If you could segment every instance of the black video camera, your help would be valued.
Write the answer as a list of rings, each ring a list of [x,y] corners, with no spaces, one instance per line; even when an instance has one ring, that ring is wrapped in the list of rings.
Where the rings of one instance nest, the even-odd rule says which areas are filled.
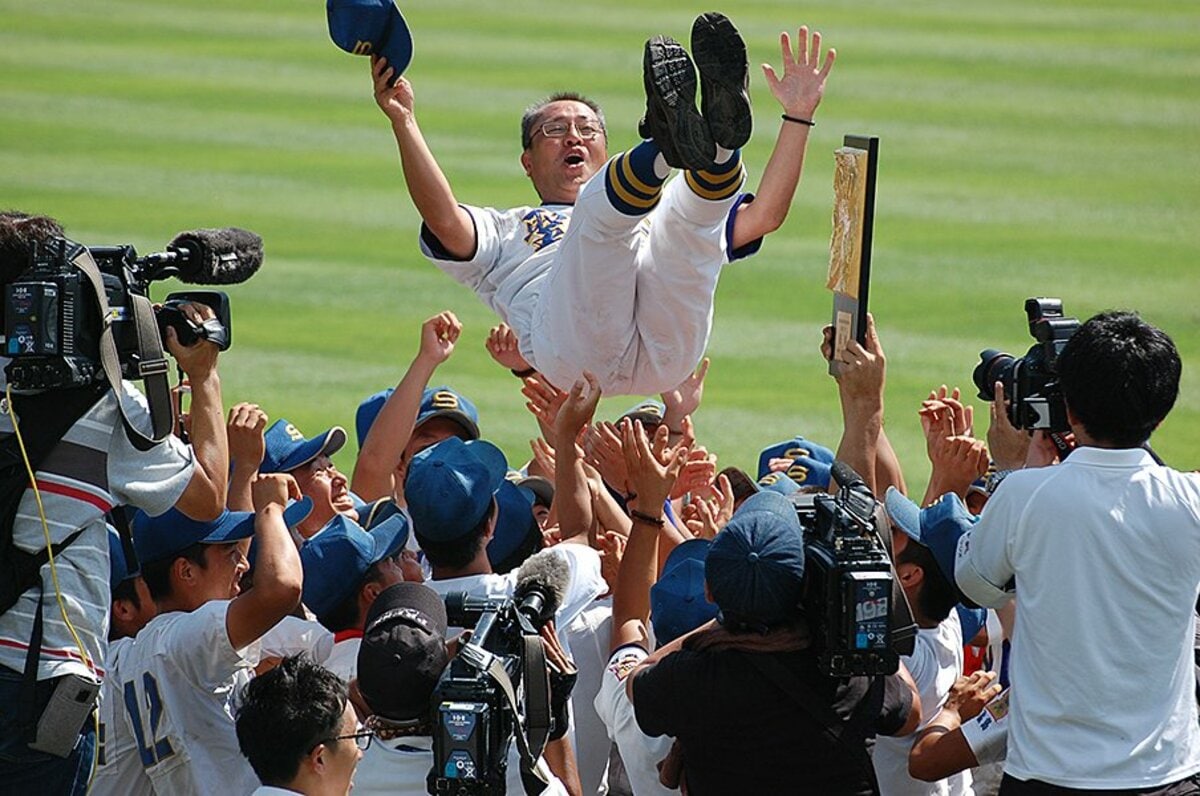
[[[519,603],[507,598],[475,599],[459,591],[445,596],[449,625],[473,628],[469,643],[463,647],[444,672],[431,700],[434,707],[433,751],[434,763],[426,783],[430,794],[502,794],[506,792],[508,750],[522,719],[526,709],[520,697],[525,664],[524,637],[538,634],[534,623],[544,623],[544,594],[527,594]],[[501,669],[517,702],[513,702],[498,678]]]
[[[86,386],[105,379],[100,357],[102,323],[100,303],[90,278],[75,264],[85,247],[66,238],[52,238],[36,249],[29,268],[4,287],[4,355],[13,360],[6,368],[8,380],[16,390],[45,390]],[[229,284],[245,281],[256,271],[262,260],[261,238],[244,230],[230,229],[180,233],[166,251],[139,257],[131,245],[86,248],[98,268],[123,379],[138,379],[147,375],[141,366],[147,355],[142,349],[135,321],[133,297],[147,298],[150,282],[171,277],[198,284]],[[223,351],[231,345],[229,298],[219,290],[172,293],[155,313],[159,336],[165,339],[167,327],[175,328],[181,343],[187,346],[199,339],[210,339]],[[193,324],[179,309],[185,300],[209,305],[218,317],[201,325]]]
[[[994,384],[998,381],[1002,384],[1008,404],[1008,417],[1014,426],[1028,430],[1042,429],[1054,432],[1069,431],[1065,404],[1058,380],[1058,358],[1069,339],[1081,325],[1076,318],[1063,316],[1062,300],[1054,298],[1029,298],[1025,303],[1030,333],[1038,342],[1021,359],[994,349],[984,350],[972,376],[981,399],[992,401],[995,396]]]
[[[876,517],[877,502],[869,488],[846,466],[837,461],[834,466],[843,471],[837,494],[795,492],[793,499],[805,536],[806,560],[801,611],[808,619],[822,668],[832,677],[890,675],[898,669],[900,655],[912,653],[915,630],[905,596],[893,575],[888,550],[878,532]]]

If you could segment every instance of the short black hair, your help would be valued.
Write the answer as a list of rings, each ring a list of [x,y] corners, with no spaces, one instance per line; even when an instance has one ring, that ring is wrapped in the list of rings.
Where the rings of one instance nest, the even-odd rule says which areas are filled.
[[[375,562],[368,569],[357,585],[345,599],[325,615],[316,617],[319,623],[331,632],[336,633],[344,630],[356,628],[359,623],[359,606],[358,599],[363,587],[379,578],[379,562]]]
[[[207,568],[206,552],[204,548],[211,546],[198,542],[167,558],[151,562],[143,562],[141,566],[141,574],[151,596],[157,603],[171,596],[172,590],[170,579],[170,571],[175,561],[180,558],[184,558],[203,569]]]
[[[15,210],[0,211],[0,283],[7,284],[28,269],[36,246],[44,243],[51,238],[66,236],[58,221],[47,216],[33,215]]]
[[[277,667],[251,680],[243,690],[235,710],[236,732],[240,750],[264,785],[282,786],[296,778],[302,760],[318,744],[338,736],[347,701],[347,685],[340,677],[316,663],[304,654],[284,658]]]
[[[606,136],[606,124],[603,112],[598,103],[584,95],[577,92],[556,92],[532,104],[524,111],[521,122],[521,140],[523,150],[528,150],[532,145],[532,138],[536,124],[543,110],[550,104],[561,101],[572,101],[582,103],[595,113],[600,124],[602,130]]]
[[[1092,438],[1124,449],[1141,446],[1171,410],[1178,395],[1182,364],[1174,343],[1166,333],[1146,322],[1133,312],[1109,311],[1091,317],[1069,338],[1058,360],[1060,382],[1067,405]]]
[[[489,523],[497,511],[497,504],[494,497],[481,522],[466,535],[450,541],[434,541],[426,538],[414,527],[414,535],[431,566],[450,569],[461,569],[472,562],[484,546]]]
[[[908,563],[918,566],[923,570],[924,576],[917,599],[917,608],[924,617],[939,623],[947,618],[960,600],[956,588],[943,573],[929,548],[909,538],[908,542],[896,557],[896,564]]]

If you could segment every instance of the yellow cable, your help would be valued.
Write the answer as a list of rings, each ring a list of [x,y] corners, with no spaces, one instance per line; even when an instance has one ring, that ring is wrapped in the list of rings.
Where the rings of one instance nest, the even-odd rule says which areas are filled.
[[[87,651],[69,617],[58,580],[52,541],[40,492],[36,483],[36,477],[27,453],[19,427],[18,419],[12,399],[10,384],[5,384],[5,394],[11,420],[36,502],[43,530],[50,569],[57,602],[63,619],[79,651],[82,660],[91,674],[97,681],[101,679]],[[98,744],[100,743],[98,712],[93,711],[93,718],[95,729],[94,750],[88,789],[90,791],[91,781],[94,776],[97,759]]]

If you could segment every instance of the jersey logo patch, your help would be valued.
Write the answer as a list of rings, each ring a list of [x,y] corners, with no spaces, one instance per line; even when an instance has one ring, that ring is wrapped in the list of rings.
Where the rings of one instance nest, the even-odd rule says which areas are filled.
[[[535,251],[558,241],[563,235],[567,228],[567,218],[559,213],[543,208],[537,208],[530,211],[522,220],[526,230],[524,241]]]
[[[624,681],[628,676],[646,656],[635,653],[621,655],[617,660],[611,662],[608,668],[617,679],[619,681]]]

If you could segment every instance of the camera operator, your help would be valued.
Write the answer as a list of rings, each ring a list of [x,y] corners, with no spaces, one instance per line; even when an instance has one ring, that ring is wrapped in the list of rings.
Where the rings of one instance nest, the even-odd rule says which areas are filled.
[[[979,522],[959,540],[956,576],[961,591],[979,604],[998,608],[1018,592],[1010,671],[1012,683],[1008,752],[1002,794],[1074,793],[1100,790],[1145,793],[1194,793],[1200,785],[1200,738],[1192,672],[1193,614],[1200,581],[1200,477],[1159,465],[1144,444],[1173,407],[1178,393],[1182,360],[1168,335],[1129,312],[1106,312],[1089,319],[1068,339],[1058,359],[1059,381],[1077,448],[1059,465],[1017,470],[1006,477],[989,500]]]
[[[173,506],[194,519],[205,521],[219,517],[225,505],[229,462],[217,368],[217,346],[203,339],[188,347],[179,344],[174,328],[167,335],[166,345],[192,385],[192,444],[188,447],[172,436],[144,452],[133,447],[122,424],[118,400],[132,423],[145,430],[150,424],[146,400],[131,383],[121,382],[121,396],[107,389],[59,441],[40,464],[36,477],[47,524],[42,523],[37,500],[31,488],[22,493],[11,535],[16,548],[33,554],[45,550],[47,535],[55,546],[74,539],[54,555],[53,573],[49,561],[40,568],[42,637],[36,662],[36,687],[32,703],[26,702],[30,689],[23,681],[40,592],[30,588],[0,619],[0,781],[10,788],[65,793],[85,791],[95,743],[92,719],[84,721],[78,742],[66,758],[29,749],[41,717],[54,718],[44,710],[65,678],[99,679],[104,673],[110,596],[106,512],[118,505],[132,505],[157,516]],[[35,246],[64,233],[53,219],[10,212],[0,214],[0,270],[6,282],[28,268]],[[215,316],[211,308],[189,303],[181,311],[196,325]],[[0,416],[0,438],[15,433],[7,402]],[[0,390],[8,382],[0,375]],[[36,430],[22,428],[25,437]]]
[[[457,652],[458,641],[446,641],[447,613],[442,598],[423,584],[398,583],[380,593],[368,614],[358,661],[358,692],[370,715],[366,722],[377,738],[364,755],[355,778],[356,794],[426,793],[427,777],[433,764],[433,720],[429,704],[443,672]],[[580,793],[573,755],[566,735],[547,743],[543,757],[553,774],[543,794]],[[542,630],[548,662],[565,670],[570,663],[559,645],[551,621]],[[525,794],[515,742],[509,745],[506,791],[511,794]]]
[[[639,726],[648,736],[673,735],[680,753],[683,784],[691,794],[778,793],[865,794],[874,792],[873,775],[864,740],[872,734],[903,735],[913,731],[921,718],[920,698],[905,668],[888,676],[833,678],[820,668],[805,619],[799,613],[805,565],[803,533],[793,503],[778,493],[767,491],[749,497],[713,541],[704,569],[708,593],[721,611],[718,619],[652,653],[625,682]],[[838,717],[839,727],[809,709],[810,704],[825,706]],[[662,510],[648,503],[637,510],[654,512]],[[674,749],[663,769],[671,768]]]

